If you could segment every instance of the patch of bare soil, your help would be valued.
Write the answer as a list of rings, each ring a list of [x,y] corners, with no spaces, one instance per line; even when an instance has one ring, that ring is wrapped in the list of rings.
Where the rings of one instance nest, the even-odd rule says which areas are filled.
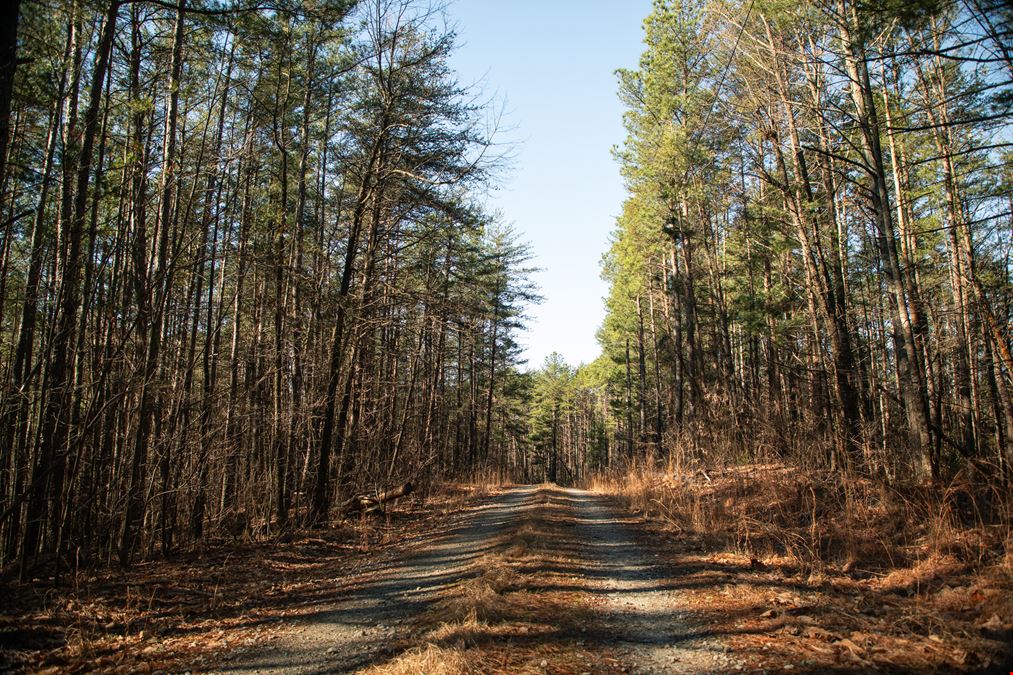
[[[424,502],[411,498],[383,518],[348,521],[334,527],[288,533],[272,541],[223,543],[166,560],[137,563],[128,572],[106,569],[67,575],[59,586],[46,577],[20,585],[9,577],[0,581],[0,672],[135,672],[204,670],[224,654],[278,641],[278,631],[329,604],[349,585],[386,560],[429,541],[447,526],[447,516],[477,500],[469,490],[449,490]]]
[[[678,480],[658,476],[638,479],[638,485],[612,486],[618,504],[623,502],[642,523],[643,541],[659,542],[689,609],[704,620],[712,634],[724,637],[739,666],[750,672],[856,673],[873,672],[1011,672],[1010,647],[1013,640],[1013,582],[1009,554],[1004,555],[1001,541],[988,541],[988,528],[958,528],[951,519],[945,532],[930,519],[903,518],[886,498],[868,499],[835,513],[819,485],[808,487],[804,476],[786,476],[777,467],[752,467]],[[891,522],[896,525],[897,538],[891,538]],[[844,536],[858,537],[854,542],[841,541]]]

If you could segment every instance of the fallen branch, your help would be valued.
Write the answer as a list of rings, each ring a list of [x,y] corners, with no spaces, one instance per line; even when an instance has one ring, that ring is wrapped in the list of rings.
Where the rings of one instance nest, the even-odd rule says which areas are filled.
[[[410,494],[414,486],[408,482],[396,488],[382,492],[374,496],[363,494],[353,496],[341,504],[341,512],[346,515],[359,513],[364,514],[371,514],[380,512],[385,503]]]

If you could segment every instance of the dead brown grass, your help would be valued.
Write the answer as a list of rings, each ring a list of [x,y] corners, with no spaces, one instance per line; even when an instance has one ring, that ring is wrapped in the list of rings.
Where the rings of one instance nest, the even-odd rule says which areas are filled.
[[[733,632],[736,649],[752,655],[755,667],[779,667],[786,663],[823,668],[885,668],[893,670],[976,670],[1001,661],[1013,635],[1013,539],[1010,516],[1011,500],[1007,495],[971,490],[966,482],[957,481],[944,488],[891,488],[863,479],[842,480],[828,474],[767,463],[691,473],[636,471],[622,477],[600,479],[591,487],[618,496],[656,532],[669,538],[671,551],[688,576],[701,583],[688,594],[703,613],[712,612],[715,630]]]
[[[502,599],[505,593],[518,584],[519,576],[511,566],[505,555],[487,555],[477,565],[479,575],[459,584],[454,591],[440,600],[430,612],[430,618],[444,623],[463,622],[485,622],[499,620],[507,612]]]
[[[384,666],[382,670],[369,671],[389,675],[417,675],[422,672],[431,675],[461,675],[474,672],[465,652],[454,648],[445,648],[430,643],[406,652]]]
[[[828,568],[861,569],[871,573],[911,566],[930,558],[951,557],[976,570],[996,566],[1008,568],[1013,549],[1013,499],[1003,494],[973,491],[958,481],[945,488],[893,488],[865,479],[843,479],[830,473],[804,472],[779,464],[743,466],[686,475],[672,472],[636,471],[617,478],[597,478],[591,488],[621,496],[633,511],[664,521],[667,527],[694,540],[699,546],[729,548],[740,553],[762,557],[784,555],[813,573]]]

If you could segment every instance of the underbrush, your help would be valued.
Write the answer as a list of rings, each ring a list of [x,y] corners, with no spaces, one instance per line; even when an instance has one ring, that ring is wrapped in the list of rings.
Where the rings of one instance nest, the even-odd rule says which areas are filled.
[[[103,566],[75,570],[54,583],[44,569],[29,583],[17,583],[15,570],[0,579],[5,601],[0,610],[0,672],[19,671],[119,670],[133,672],[143,667],[179,672],[193,666],[201,668],[230,647],[258,644],[277,621],[296,619],[335,599],[343,587],[334,581],[353,582],[361,564],[385,549],[392,549],[422,532],[433,532],[454,513],[487,492],[489,487],[447,484],[399,501],[379,517],[356,515],[329,526],[289,530],[272,539],[215,542],[167,559],[139,561],[128,570]]]
[[[998,662],[1013,636],[1013,499],[999,490],[980,490],[960,478],[943,487],[890,486],[874,481],[774,464],[754,464],[694,473],[639,469],[625,475],[595,478],[590,487],[619,497],[631,511],[641,514],[657,531],[668,536],[687,567],[708,565],[732,576],[726,598],[742,604],[746,621],[757,635],[773,635],[767,631],[794,630],[801,653],[818,654],[821,646],[862,643],[853,636],[877,635],[876,646],[854,651],[866,660],[855,665],[884,667],[975,668]],[[792,626],[793,615],[819,619],[821,628]],[[783,608],[783,589],[789,587],[802,595]],[[824,631],[806,647],[805,636]]]
[[[597,490],[622,496],[633,511],[657,519],[708,548],[724,548],[758,557],[785,556],[811,575],[837,571],[865,576],[925,566],[929,560],[950,560],[948,566],[1010,574],[1013,569],[1013,500],[997,492],[976,491],[958,480],[943,488],[890,486],[862,478],[842,479],[838,473],[807,471],[776,464],[757,464],[689,474],[637,469],[617,478],[596,478],[592,485]]]
[[[1013,499],[996,491],[977,491],[959,480],[941,488],[891,487],[862,478],[843,479],[838,475],[771,464],[741,466],[708,472],[699,470],[692,474],[638,470],[616,478],[596,478],[591,487],[624,497],[633,511],[664,520],[667,526],[709,548],[724,548],[757,557],[785,556],[810,573],[832,570],[870,574],[923,564],[928,560],[946,558],[963,567],[1011,573],[1013,563]]]

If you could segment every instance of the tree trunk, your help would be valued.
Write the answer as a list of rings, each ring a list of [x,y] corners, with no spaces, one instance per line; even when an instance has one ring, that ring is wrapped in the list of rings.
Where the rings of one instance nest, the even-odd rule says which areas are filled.
[[[145,502],[144,492],[145,475],[152,425],[160,406],[161,397],[157,380],[164,318],[168,292],[171,287],[168,258],[173,212],[173,195],[175,181],[177,115],[184,29],[185,0],[179,0],[176,12],[163,144],[162,173],[160,181],[160,205],[157,252],[150,285],[151,321],[147,327],[146,352],[142,376],[138,424],[130,467],[129,482],[121,529],[118,557],[121,566],[128,567],[135,549],[140,526],[144,518]]]

